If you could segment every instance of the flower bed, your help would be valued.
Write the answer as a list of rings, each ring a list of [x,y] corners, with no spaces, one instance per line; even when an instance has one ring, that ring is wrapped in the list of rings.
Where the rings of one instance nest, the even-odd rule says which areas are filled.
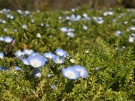
[[[0,91],[1,89],[0,98],[1,101],[32,101],[30,100],[39,101],[85,101],[116,100],[120,101],[131,100],[131,101],[135,100],[135,67],[134,69],[135,61],[135,50],[135,46],[134,42],[135,38],[135,21],[134,12],[127,10],[123,8],[112,8],[105,10],[99,11],[88,8],[84,6],[82,7],[73,9],[69,12],[56,11],[42,12],[38,10],[34,12],[28,11],[16,10],[18,11],[11,11],[7,9],[0,10],[0,47]]]

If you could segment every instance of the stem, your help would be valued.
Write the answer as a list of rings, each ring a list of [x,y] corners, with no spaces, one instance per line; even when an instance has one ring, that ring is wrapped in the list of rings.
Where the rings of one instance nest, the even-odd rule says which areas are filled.
[[[99,90],[92,100],[93,101],[95,100],[100,93],[101,89],[101,84]]]

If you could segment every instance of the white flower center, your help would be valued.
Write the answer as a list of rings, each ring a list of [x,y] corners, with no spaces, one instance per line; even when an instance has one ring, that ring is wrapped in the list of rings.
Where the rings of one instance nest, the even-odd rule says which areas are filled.
[[[70,72],[68,72],[67,75],[68,78],[74,78],[75,77],[74,73]]]
[[[33,60],[32,65],[35,67],[40,67],[41,66],[41,62],[37,60]]]

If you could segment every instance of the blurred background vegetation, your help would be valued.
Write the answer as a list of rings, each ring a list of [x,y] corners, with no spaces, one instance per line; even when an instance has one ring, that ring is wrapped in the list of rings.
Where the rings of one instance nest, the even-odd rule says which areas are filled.
[[[0,0],[0,9],[7,8],[13,10],[21,9],[22,10],[29,10],[33,11],[38,9],[42,11],[49,10],[57,9],[60,10],[71,10],[73,8],[78,7],[85,4],[89,6],[88,7],[96,9],[104,9],[112,7],[119,7],[117,6],[128,8],[134,8],[135,6],[135,0]]]

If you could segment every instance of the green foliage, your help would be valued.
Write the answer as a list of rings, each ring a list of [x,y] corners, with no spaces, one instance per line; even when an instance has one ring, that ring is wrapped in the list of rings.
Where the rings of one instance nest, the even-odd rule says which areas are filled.
[[[32,12],[28,15],[21,15],[16,12],[8,12],[0,14],[0,18],[8,22],[4,24],[0,23],[1,27],[0,26],[1,37],[10,36],[16,40],[16,42],[12,47],[12,44],[8,44],[0,41],[0,51],[5,53],[4,59],[0,59],[0,66],[9,67],[12,71],[0,71],[0,100],[3,101],[42,101],[107,101],[134,101],[135,99],[135,52],[135,44],[127,42],[130,34],[135,31],[126,32],[126,29],[131,27],[135,22],[130,21],[135,17],[132,13],[122,8],[113,8],[114,15],[108,16],[103,16],[103,11],[90,10],[85,6],[76,9],[74,12],[69,12],[55,11],[36,13],[38,12]],[[35,78],[32,72],[35,70],[30,66],[26,66],[18,59],[14,55],[17,50],[31,49],[41,54],[45,52],[53,52],[59,48],[64,49],[69,55],[66,60],[62,65],[55,64],[53,61],[49,60],[49,63],[41,68],[42,74],[42,78]],[[84,79],[80,78],[76,80],[69,80],[63,77],[61,72],[61,68],[64,67],[76,65],[77,64],[81,65],[87,68],[89,76]],[[91,20],[81,20],[75,21],[69,20],[65,20],[65,16],[69,16],[74,13],[76,15],[81,15],[85,13],[90,16]],[[76,30],[74,32],[75,36],[73,37],[66,36],[64,32],[60,31],[61,27],[73,28]],[[103,17],[104,21],[104,24],[99,24],[91,18],[95,16],[98,17]],[[13,20],[9,20],[6,16],[6,14],[11,14],[15,17]],[[115,32],[118,30],[122,30],[122,36],[115,36]],[[18,66],[22,68],[23,71],[15,71],[13,66]],[[22,29],[22,25],[26,24],[29,26],[26,29]],[[89,26],[87,30],[83,29],[83,25]],[[37,38],[37,33],[41,33],[41,38]],[[51,89],[51,85],[56,85],[56,89]],[[118,16],[123,13],[126,14],[120,18]],[[52,73],[52,77],[48,78],[47,75]],[[116,18],[116,22],[112,23],[112,19]],[[75,61],[73,64],[69,59],[74,59]],[[129,21],[129,23],[124,25],[124,21]],[[57,19],[60,15],[63,19]],[[8,28],[8,30],[4,32],[4,28]],[[96,67],[100,67],[100,69],[96,71]],[[14,33],[14,29],[17,29],[18,31]],[[30,22],[34,18],[34,23]],[[41,26],[41,23],[44,23],[44,26]],[[50,24],[47,28],[46,24]],[[68,25],[70,21],[71,25]],[[125,48],[122,47],[125,46]]]

